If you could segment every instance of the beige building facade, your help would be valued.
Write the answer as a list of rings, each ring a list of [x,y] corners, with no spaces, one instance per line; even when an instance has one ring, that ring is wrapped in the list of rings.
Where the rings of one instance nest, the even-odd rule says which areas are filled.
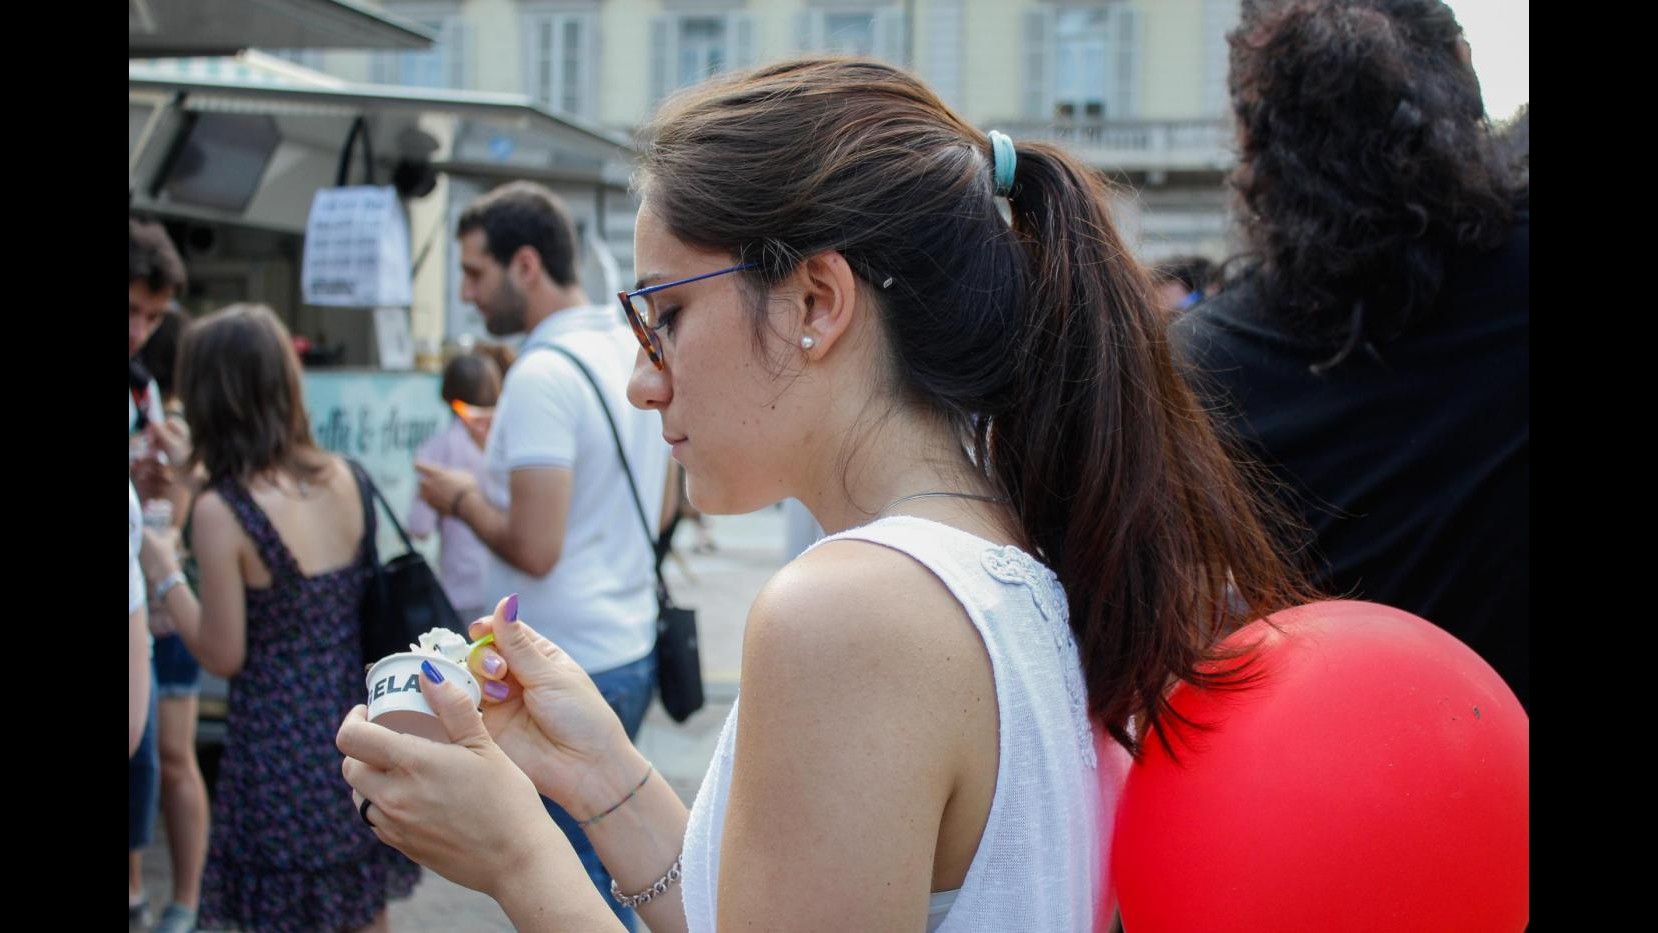
[[[553,114],[629,133],[649,116],[663,96],[712,74],[816,50],[869,54],[912,69],[973,123],[1023,139],[1057,139],[1122,186],[1116,221],[1144,260],[1197,252],[1219,260],[1229,252],[1224,175],[1232,160],[1224,35],[1239,18],[1238,0],[614,0],[383,0],[379,8],[431,28],[441,38],[432,50],[419,52],[307,52],[295,60],[352,81],[526,94]]]

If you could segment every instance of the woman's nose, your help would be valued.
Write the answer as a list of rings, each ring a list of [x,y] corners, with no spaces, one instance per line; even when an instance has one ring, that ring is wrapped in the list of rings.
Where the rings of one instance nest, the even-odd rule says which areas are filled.
[[[658,369],[641,347],[636,356],[635,365],[629,379],[627,392],[630,403],[643,410],[657,410],[666,406],[672,397],[671,380],[666,369]]]

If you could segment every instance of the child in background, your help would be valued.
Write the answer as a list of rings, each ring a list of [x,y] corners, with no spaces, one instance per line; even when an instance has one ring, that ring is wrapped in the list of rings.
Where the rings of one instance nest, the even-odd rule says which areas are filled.
[[[483,440],[487,437],[489,412],[498,400],[502,382],[502,372],[491,355],[474,351],[457,356],[444,367],[440,391],[443,398],[455,411],[455,417],[447,427],[427,440],[416,452],[415,460],[471,471],[481,479],[484,467]],[[487,548],[463,521],[450,516],[440,516],[416,494],[409,513],[407,531],[420,540],[436,531],[440,532],[439,577],[448,598],[463,621],[487,614],[482,587]]]

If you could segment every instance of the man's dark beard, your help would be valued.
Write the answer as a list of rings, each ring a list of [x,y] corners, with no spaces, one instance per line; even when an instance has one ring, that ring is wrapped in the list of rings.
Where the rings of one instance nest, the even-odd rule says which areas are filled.
[[[510,281],[503,281],[497,300],[498,303],[495,312],[483,316],[486,329],[491,335],[504,336],[521,333],[526,329],[527,303],[523,294],[512,285]]]

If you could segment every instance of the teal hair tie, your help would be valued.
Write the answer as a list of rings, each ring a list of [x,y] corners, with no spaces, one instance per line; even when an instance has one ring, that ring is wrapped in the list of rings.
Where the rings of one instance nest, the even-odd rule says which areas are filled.
[[[988,135],[992,145],[994,164],[993,174],[995,186],[994,192],[995,196],[1008,196],[1012,189],[1016,166],[1016,153],[1012,139],[999,131],[991,130]]]

